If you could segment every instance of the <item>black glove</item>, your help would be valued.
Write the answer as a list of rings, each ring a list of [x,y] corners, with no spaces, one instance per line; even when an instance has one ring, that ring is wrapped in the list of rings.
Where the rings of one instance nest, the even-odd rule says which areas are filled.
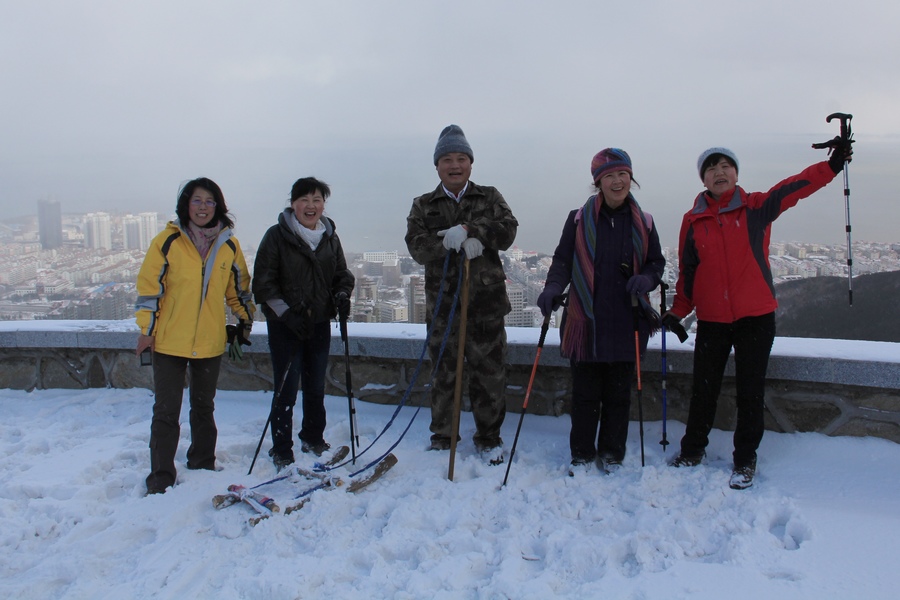
[[[629,295],[635,295],[642,296],[650,292],[655,287],[652,278],[646,275],[639,274],[631,277],[628,280],[625,287]]]
[[[544,290],[539,296],[537,300],[537,305],[540,309],[543,316],[547,316],[551,314],[561,306],[563,298],[562,294],[562,290],[558,284],[552,283],[546,286]]]
[[[303,303],[284,312],[279,320],[301,340],[307,340],[311,333],[312,326],[311,321],[311,312]]]
[[[662,323],[663,327],[676,334],[682,344],[688,339],[688,335],[684,327],[681,323],[681,319],[680,319],[670,312],[666,312],[662,318]]]
[[[242,345],[253,345],[248,338],[252,329],[252,324],[240,319],[238,325],[226,325],[226,331],[229,357],[233,360],[242,360],[243,354]]]
[[[346,291],[340,291],[335,295],[334,302],[337,309],[340,321],[347,321],[350,313],[351,305],[350,299]]]
[[[832,148],[831,155],[828,161],[830,167],[835,174],[840,173],[843,169],[845,161],[849,163],[852,159],[852,152],[853,154],[852,144],[855,140],[836,137],[834,140],[835,146]]]

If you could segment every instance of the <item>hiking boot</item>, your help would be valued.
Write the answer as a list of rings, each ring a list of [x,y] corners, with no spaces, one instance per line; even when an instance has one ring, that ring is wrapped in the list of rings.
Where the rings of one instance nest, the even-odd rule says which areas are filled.
[[[301,451],[305,453],[309,453],[311,452],[317,456],[321,457],[323,453],[327,451],[331,448],[330,444],[323,441],[315,443],[310,443],[301,439]]]
[[[681,453],[668,464],[674,468],[688,467],[694,467],[700,465],[706,453],[702,453],[698,455],[688,455]]]
[[[293,455],[279,455],[274,452],[274,448],[269,450],[269,455],[272,459],[277,472],[279,472],[288,466],[294,463],[294,459]]]
[[[434,451],[438,451],[449,450],[451,447],[451,441],[449,438],[437,437],[431,439],[431,443],[428,450]]]
[[[611,455],[602,455],[597,457],[597,467],[608,474],[612,474],[622,468],[623,460]]]
[[[573,458],[568,469],[568,477],[583,477],[589,475],[592,469],[592,459],[577,458]]]
[[[752,486],[756,467],[756,461],[754,460],[750,463],[741,467],[735,466],[729,482],[729,486],[731,489],[740,490],[746,489]]]

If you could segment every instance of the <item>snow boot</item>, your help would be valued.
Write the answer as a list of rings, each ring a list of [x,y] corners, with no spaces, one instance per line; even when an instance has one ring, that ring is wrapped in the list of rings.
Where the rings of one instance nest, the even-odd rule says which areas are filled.
[[[591,459],[577,458],[573,458],[569,466],[568,473],[568,477],[574,477],[581,478],[589,475],[592,470],[592,465],[593,461]]]
[[[477,447],[478,452],[485,464],[492,466],[503,464],[505,459],[503,446],[501,445],[490,447]]]
[[[277,455],[274,451],[274,449],[269,449],[269,456],[273,459],[273,463],[276,469],[276,472],[280,472],[282,470],[286,467],[294,463],[294,459],[293,455],[288,456]]]
[[[315,443],[311,443],[301,439],[301,451],[304,453],[312,453],[319,457],[331,448],[330,444],[324,441],[322,441]]]
[[[698,455],[688,455],[681,453],[669,463],[669,465],[676,468],[689,467],[694,467],[700,465],[705,455],[705,451]]]
[[[622,468],[623,461],[610,454],[605,454],[597,457],[597,466],[599,469],[607,474],[612,474]]]
[[[741,467],[735,466],[729,481],[729,486],[731,489],[740,490],[746,489],[752,486],[755,475],[756,467],[756,461],[755,459],[750,463]]]

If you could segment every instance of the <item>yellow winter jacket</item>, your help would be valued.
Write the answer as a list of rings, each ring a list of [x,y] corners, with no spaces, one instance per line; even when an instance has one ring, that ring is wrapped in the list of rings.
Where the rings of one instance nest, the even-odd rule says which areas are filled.
[[[210,358],[223,354],[226,346],[225,311],[226,302],[236,317],[251,323],[255,309],[249,288],[250,277],[240,245],[231,228],[224,228],[211,246],[205,264],[187,233],[174,220],[153,240],[148,250],[138,276],[137,287],[136,321],[143,334],[155,337],[155,351],[163,354],[189,358]]]

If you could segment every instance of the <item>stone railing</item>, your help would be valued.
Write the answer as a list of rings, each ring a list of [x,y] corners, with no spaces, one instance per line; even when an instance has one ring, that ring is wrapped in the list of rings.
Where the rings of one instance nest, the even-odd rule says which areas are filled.
[[[766,398],[766,427],[781,432],[815,431],[830,435],[877,436],[900,443],[900,344],[789,338],[777,338],[769,365]],[[134,349],[138,330],[131,321],[22,321],[0,323],[0,387],[13,389],[152,388],[152,369],[140,367]],[[431,375],[428,361],[423,363],[416,381],[412,381],[422,353],[425,325],[349,323],[350,369],[354,396],[363,401],[395,405],[408,394],[408,405],[427,404],[427,385]],[[529,413],[558,416],[567,413],[571,384],[568,362],[559,356],[557,330],[550,330],[540,359],[528,406]],[[273,390],[272,372],[264,323],[257,324],[242,362],[224,360],[218,388],[233,390]],[[666,337],[666,405],[668,418],[685,422],[690,398],[693,338],[683,345],[671,334]],[[508,410],[520,413],[533,365],[540,332],[536,329],[508,328],[510,369],[506,398]],[[657,335],[643,358],[641,402],[645,421],[662,420],[662,364],[661,339]],[[335,324],[333,332],[327,394],[345,396],[346,366],[344,347]],[[715,427],[733,430],[735,390],[731,360],[723,386]],[[632,419],[638,419],[637,390],[633,392]]]

